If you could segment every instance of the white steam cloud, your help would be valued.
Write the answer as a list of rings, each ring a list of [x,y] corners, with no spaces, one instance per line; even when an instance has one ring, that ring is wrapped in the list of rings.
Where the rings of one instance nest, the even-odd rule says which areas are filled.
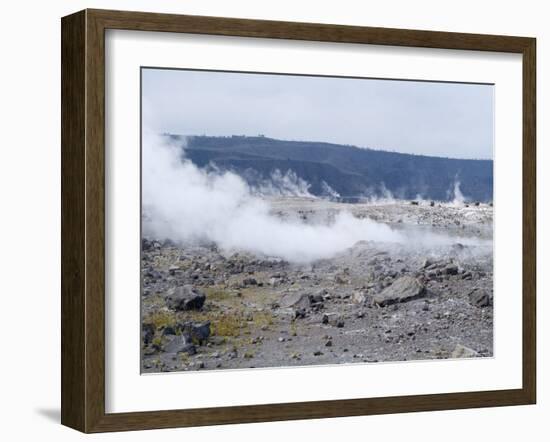
[[[466,199],[461,191],[460,186],[461,184],[457,177],[456,179],[455,177],[454,188],[454,193],[453,204],[457,206],[461,206],[465,203]]]
[[[288,170],[283,174],[279,169],[275,169],[270,175],[269,179],[260,179],[254,186],[250,186],[253,194],[260,196],[288,196],[313,197],[309,191],[310,185],[309,183],[301,178],[292,170]]]
[[[283,220],[270,213],[269,203],[254,196],[245,181],[234,173],[201,170],[190,161],[182,158],[181,148],[168,144],[162,137],[145,133],[143,139],[142,202],[144,215],[143,226],[144,234],[158,238],[168,238],[180,241],[213,241],[224,250],[241,250],[285,259],[291,262],[310,262],[317,259],[328,258],[352,246],[360,240],[373,240],[393,242],[404,242],[403,235],[382,224],[366,219],[359,219],[346,212],[340,212],[330,224],[306,224],[298,220]]]

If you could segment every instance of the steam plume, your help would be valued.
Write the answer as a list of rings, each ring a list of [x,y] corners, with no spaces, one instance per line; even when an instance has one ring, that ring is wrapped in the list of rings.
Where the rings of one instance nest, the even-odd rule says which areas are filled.
[[[405,244],[414,247],[430,247],[447,246],[457,242],[452,237],[432,232],[401,232],[366,218],[360,219],[345,211],[339,212],[330,222],[306,223],[298,219],[282,219],[270,212],[270,206],[266,200],[258,197],[242,178],[232,172],[200,169],[182,155],[181,146],[170,145],[165,139],[145,132],[143,139],[142,184],[143,230],[145,235],[185,242],[213,242],[226,251],[245,251],[268,256],[282,258],[290,262],[304,263],[331,257],[345,250],[362,240]],[[291,187],[298,182],[301,189],[307,189],[307,183],[296,181],[295,177],[278,174],[276,178]],[[483,242],[475,238],[461,238],[460,242],[467,245],[478,245]],[[463,198],[458,180],[455,184],[455,200]]]
[[[453,204],[458,206],[462,206],[465,202],[466,199],[461,191],[460,187],[461,183],[458,179],[459,178],[455,177],[454,186],[454,195]]]
[[[199,169],[189,160],[181,158],[181,150],[155,135],[146,132],[143,139],[143,177],[142,202],[144,214],[144,233],[158,238],[169,238],[180,241],[213,241],[223,249],[247,251],[272,256],[276,256],[292,262],[309,262],[317,259],[328,258],[362,240],[374,240],[394,242],[400,242],[404,239],[401,234],[392,230],[388,226],[366,219],[360,220],[345,212],[339,213],[331,224],[306,224],[297,220],[282,220],[271,214],[269,205],[263,200],[254,196],[243,179],[231,172],[207,171]]]

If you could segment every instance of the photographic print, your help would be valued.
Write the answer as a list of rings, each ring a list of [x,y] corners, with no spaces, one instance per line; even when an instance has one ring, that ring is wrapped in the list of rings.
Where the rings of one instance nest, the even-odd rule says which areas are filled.
[[[416,360],[493,357],[493,205],[494,85],[488,84],[180,69],[143,67],[141,71],[141,373],[148,373],[367,363],[395,363]]]

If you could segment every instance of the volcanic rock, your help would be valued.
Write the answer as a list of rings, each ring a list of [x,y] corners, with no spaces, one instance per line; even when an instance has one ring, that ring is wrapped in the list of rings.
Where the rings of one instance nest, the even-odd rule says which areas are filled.
[[[426,292],[425,286],[416,278],[409,276],[403,276],[395,281],[395,282],[378,294],[374,296],[373,300],[374,304],[382,307],[393,304],[410,301],[424,296]]]
[[[190,285],[184,285],[176,288],[166,296],[166,303],[169,308],[176,311],[199,310],[203,307],[206,297],[202,291]]]

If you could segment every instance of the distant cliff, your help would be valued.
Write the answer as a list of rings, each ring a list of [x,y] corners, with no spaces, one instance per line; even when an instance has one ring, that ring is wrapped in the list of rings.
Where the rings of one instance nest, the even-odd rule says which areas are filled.
[[[253,186],[255,181],[268,179],[277,170],[284,174],[291,170],[299,178],[310,184],[309,192],[320,197],[334,192],[345,198],[362,197],[388,197],[388,190],[395,198],[412,199],[420,197],[427,199],[445,201],[453,199],[455,183],[460,181],[460,190],[466,199],[478,201],[493,201],[493,160],[457,159],[406,154],[328,143],[278,140],[261,136],[255,137],[235,136],[229,137],[189,136],[167,135],[185,148],[185,156],[201,168],[213,163],[222,170],[231,170],[245,178]]]

